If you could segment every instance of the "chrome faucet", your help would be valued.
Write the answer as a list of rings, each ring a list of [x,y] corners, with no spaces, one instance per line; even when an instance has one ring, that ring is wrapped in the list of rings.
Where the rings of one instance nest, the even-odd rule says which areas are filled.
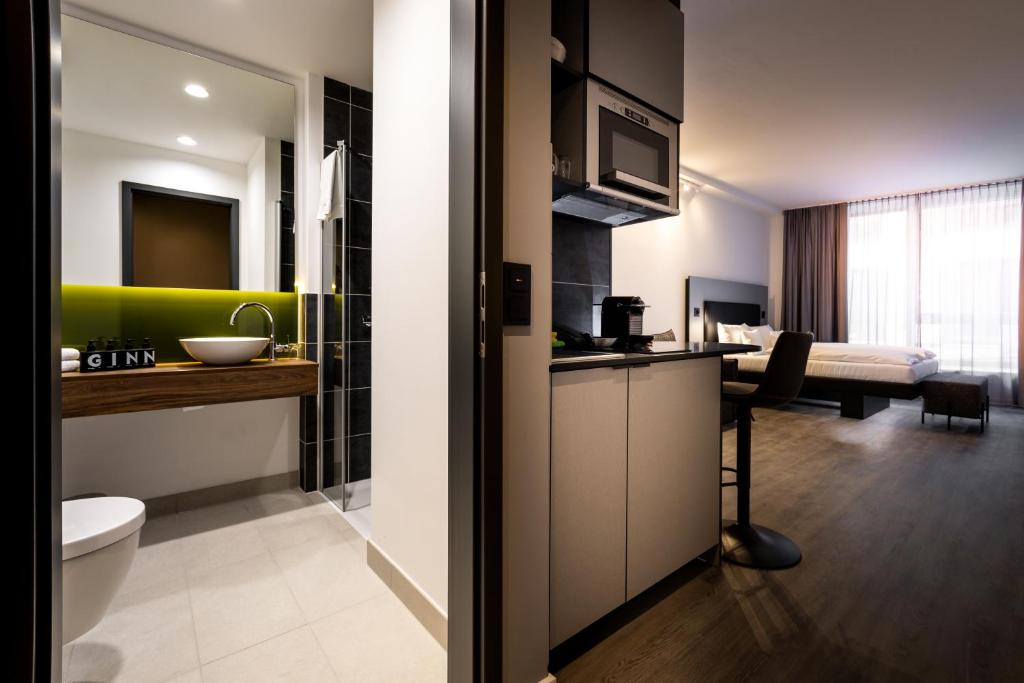
[[[230,325],[235,326],[238,315],[243,310],[250,307],[256,308],[262,311],[266,316],[270,324],[270,342],[269,361],[276,361],[276,351],[277,349],[275,335],[274,319],[271,310],[265,305],[258,302],[245,302],[238,306],[231,315],[230,320]]]

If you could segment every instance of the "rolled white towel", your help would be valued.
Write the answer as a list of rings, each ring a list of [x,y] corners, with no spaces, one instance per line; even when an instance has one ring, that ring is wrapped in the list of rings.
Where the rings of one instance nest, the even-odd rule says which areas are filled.
[[[80,353],[77,349],[73,348],[61,348],[61,361],[77,361],[80,357]]]
[[[61,372],[75,372],[79,371],[80,367],[80,362],[77,360],[66,360],[61,362]]]

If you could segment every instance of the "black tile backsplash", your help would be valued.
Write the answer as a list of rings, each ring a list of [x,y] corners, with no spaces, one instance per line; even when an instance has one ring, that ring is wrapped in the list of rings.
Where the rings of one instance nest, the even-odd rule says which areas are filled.
[[[611,286],[611,229],[591,224],[566,220],[556,214],[553,221],[552,244],[552,280],[557,282]]]
[[[600,336],[599,313],[601,300],[610,294],[610,288],[602,286],[581,285],[558,283],[553,283],[552,288],[553,304],[552,317],[553,325],[562,326]]]
[[[552,299],[552,325],[567,327],[600,336],[599,307],[604,297],[610,295],[611,281],[611,229],[593,224],[577,221],[555,214],[553,218],[552,247],[552,274],[553,278]]]

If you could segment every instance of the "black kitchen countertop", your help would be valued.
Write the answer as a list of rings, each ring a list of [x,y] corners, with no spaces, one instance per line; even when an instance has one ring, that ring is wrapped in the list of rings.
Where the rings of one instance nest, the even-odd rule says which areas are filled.
[[[724,356],[729,354],[759,351],[761,347],[754,345],[735,344],[712,342],[654,342],[650,351],[642,352],[625,352],[613,350],[598,350],[584,351],[560,349],[553,349],[550,372],[560,372],[605,367],[639,366],[652,363]]]

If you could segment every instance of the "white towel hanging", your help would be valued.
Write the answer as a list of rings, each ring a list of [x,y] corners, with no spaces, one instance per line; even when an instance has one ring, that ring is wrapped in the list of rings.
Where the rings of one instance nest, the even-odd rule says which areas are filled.
[[[320,172],[320,193],[317,214],[317,219],[323,221],[339,219],[344,215],[344,184],[345,180],[344,171],[341,165],[342,157],[340,152],[335,150],[322,160]]]

